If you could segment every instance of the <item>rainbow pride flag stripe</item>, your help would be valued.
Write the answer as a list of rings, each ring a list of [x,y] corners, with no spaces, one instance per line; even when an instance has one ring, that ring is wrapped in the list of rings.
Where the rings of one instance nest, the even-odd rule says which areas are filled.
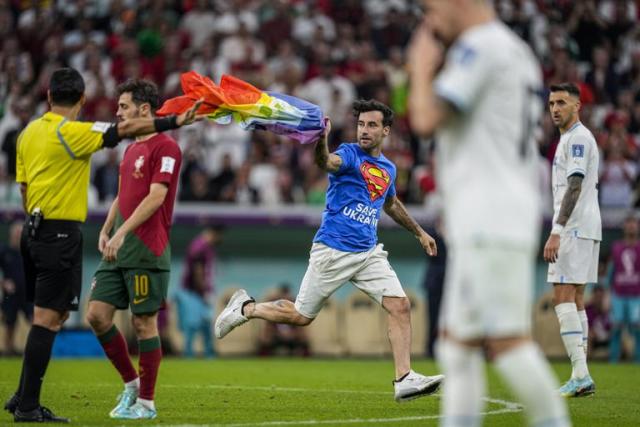
[[[190,109],[197,100],[203,98],[203,102],[197,112],[220,124],[228,124],[235,122],[247,130],[259,129],[290,137],[304,144],[314,142],[323,134],[326,126],[324,115],[318,106],[299,98],[275,92],[261,90],[244,81],[229,75],[223,75],[218,86],[212,80],[193,71],[181,74],[181,84],[184,95],[167,100],[157,112],[158,115],[180,114]]]

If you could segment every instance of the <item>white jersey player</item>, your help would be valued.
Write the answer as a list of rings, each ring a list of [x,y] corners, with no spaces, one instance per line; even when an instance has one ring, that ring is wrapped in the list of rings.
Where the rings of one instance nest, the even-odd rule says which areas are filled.
[[[549,107],[553,122],[559,128],[561,136],[553,162],[552,187],[554,202],[554,213],[552,230],[544,249],[544,259],[549,262],[548,281],[554,284],[555,309],[559,320],[561,337],[572,363],[572,374],[570,380],[559,389],[561,394],[568,397],[586,396],[595,393],[595,385],[589,374],[586,362],[588,335],[588,323],[583,298],[585,283],[596,283],[601,236],[601,220],[598,202],[598,172],[599,154],[595,139],[590,131],[579,121],[580,93],[579,88],[570,82],[550,86]]]
[[[484,367],[485,350],[502,376],[525,405],[531,425],[570,426],[565,403],[555,391],[557,383],[544,357],[530,338],[530,324],[536,244],[541,220],[537,170],[538,161],[534,133],[542,112],[540,67],[528,46],[497,19],[490,1],[466,0],[425,0],[427,15],[424,25],[414,34],[410,54],[411,86],[409,117],[414,131],[425,137],[437,133],[439,184],[444,201],[444,218],[450,252],[441,318],[441,336],[438,346],[438,358],[446,375],[442,405],[442,426],[480,425],[486,382]],[[448,48],[442,69],[436,74],[443,59],[435,36]]]

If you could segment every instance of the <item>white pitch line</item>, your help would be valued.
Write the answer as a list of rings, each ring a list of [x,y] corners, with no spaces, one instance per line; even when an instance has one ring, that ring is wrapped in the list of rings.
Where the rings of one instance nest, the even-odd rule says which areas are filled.
[[[362,424],[385,423],[409,421],[419,421],[435,419],[439,419],[443,416],[439,414],[435,415],[414,416],[387,418],[360,418],[344,419],[322,420],[299,420],[275,421],[223,424],[190,424],[164,425],[164,427],[237,427],[260,426],[277,426],[298,425],[355,424]],[[486,397],[482,399],[492,403],[500,403],[505,405],[505,408],[491,411],[486,411],[479,414],[483,416],[519,412],[522,410],[522,406],[516,403]],[[122,427],[130,427],[123,425]]]
[[[233,427],[266,426],[311,425],[354,424],[362,424],[385,423],[408,421],[417,421],[435,419],[440,419],[442,416],[439,414],[435,415],[413,416],[388,418],[360,418],[344,419],[322,420],[289,420],[223,424],[189,424],[163,425],[166,427]],[[268,386],[250,386],[218,385],[214,384],[193,386],[187,385],[165,384],[160,387],[177,388],[223,389],[251,390],[279,392],[309,392],[363,394],[368,394],[391,395],[391,392],[377,391],[368,391],[332,389],[316,389]],[[479,415],[485,416],[519,412],[523,411],[523,406],[517,403],[489,397],[482,397],[485,402],[504,406],[504,408],[483,412]],[[101,386],[111,386],[108,384],[95,384]],[[131,427],[124,425],[120,427]]]

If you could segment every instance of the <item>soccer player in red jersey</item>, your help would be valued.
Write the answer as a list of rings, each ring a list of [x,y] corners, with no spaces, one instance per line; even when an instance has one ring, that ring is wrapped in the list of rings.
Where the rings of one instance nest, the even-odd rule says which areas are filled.
[[[104,257],[93,278],[87,319],[111,362],[120,374],[125,385],[116,406],[110,413],[111,418],[124,419],[154,419],[157,415],[154,400],[154,390],[162,354],[156,318],[167,296],[170,272],[170,251],[169,236],[182,156],[177,142],[163,133],[151,133],[137,138],[127,147],[120,165],[120,181],[118,194],[112,204],[99,236],[99,249]],[[120,121],[135,117],[152,117],[159,104],[158,90],[154,83],[136,78],[120,85],[117,116]],[[140,352],[138,372],[134,367],[129,357],[126,341],[113,322],[115,311],[130,307]]]

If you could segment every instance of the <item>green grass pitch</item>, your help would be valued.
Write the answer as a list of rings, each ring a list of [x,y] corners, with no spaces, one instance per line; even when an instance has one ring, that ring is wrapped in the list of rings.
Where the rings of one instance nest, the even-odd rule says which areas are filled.
[[[394,402],[391,383],[393,371],[391,360],[248,359],[183,360],[166,358],[162,363],[156,394],[157,420],[149,422],[126,422],[108,419],[108,415],[122,386],[116,373],[107,360],[53,360],[49,367],[42,394],[42,402],[60,415],[70,417],[75,425],[139,425],[156,424],[164,426],[208,425],[215,426],[295,426],[299,425],[342,426],[438,426],[439,396],[426,397],[402,404]],[[590,369],[598,388],[595,396],[568,401],[574,426],[586,427],[593,426],[640,426],[640,366],[591,363]],[[491,368],[484,426],[526,426],[522,410]],[[13,393],[22,362],[18,359],[0,359],[0,397],[4,400]],[[415,370],[427,374],[436,373],[434,362],[416,359],[413,364]],[[560,379],[565,379],[571,370],[567,363],[553,365]],[[0,425],[12,425],[12,418],[4,411],[0,416]]]

